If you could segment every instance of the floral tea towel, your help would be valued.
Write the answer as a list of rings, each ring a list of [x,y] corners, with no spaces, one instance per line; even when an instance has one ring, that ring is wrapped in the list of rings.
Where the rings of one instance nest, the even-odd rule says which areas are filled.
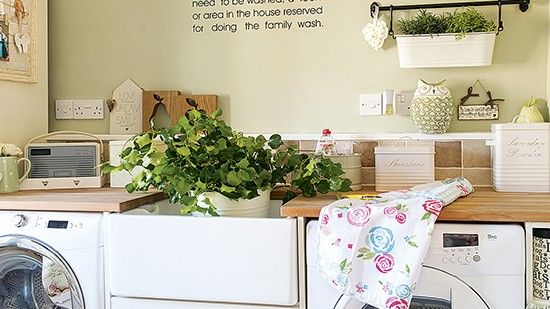
[[[474,191],[472,185],[463,177],[414,187],[409,190],[395,191],[381,194],[378,198],[371,200],[342,199],[324,207],[320,213],[319,235],[319,264],[322,275],[332,286],[345,295],[380,309],[408,309],[422,266],[423,260],[427,252],[435,222],[442,208],[458,198]]]

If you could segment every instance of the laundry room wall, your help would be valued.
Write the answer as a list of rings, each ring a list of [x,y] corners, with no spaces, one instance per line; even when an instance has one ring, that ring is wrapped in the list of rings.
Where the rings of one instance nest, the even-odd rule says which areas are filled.
[[[214,0],[202,2],[203,7],[192,7],[193,1],[103,0],[90,1],[50,0],[50,130],[76,129],[99,133],[108,133],[109,120],[54,120],[54,99],[75,99],[108,98],[112,90],[126,79],[131,78],[147,90],[170,89],[202,94],[218,94],[227,120],[237,129],[248,132],[316,133],[326,126],[339,133],[370,132],[397,132],[416,131],[409,117],[392,116],[360,117],[358,111],[358,96],[362,93],[379,92],[386,89],[415,89],[418,78],[436,81],[447,78],[456,103],[466,92],[466,88],[479,77],[495,96],[507,100],[501,106],[500,122],[510,121],[519,111],[522,101],[532,96],[547,98],[548,50],[548,28],[549,10],[547,1],[534,1],[528,12],[522,14],[516,6],[504,6],[503,13],[505,30],[497,37],[493,65],[488,67],[437,69],[399,69],[395,40],[388,39],[380,52],[372,50],[362,38],[361,29],[369,21],[369,1],[287,0],[283,3],[247,5],[248,0],[225,0],[228,5],[222,8],[222,0],[215,0],[214,8],[207,6]],[[297,8],[302,7],[322,7],[322,14],[310,18],[301,16],[273,17],[239,17],[216,19],[212,13],[206,21],[204,13],[214,12],[266,10],[277,8]],[[461,122],[454,120],[450,131],[490,131],[490,121]],[[299,28],[298,21],[310,20],[316,28]],[[490,17],[496,19],[497,7],[481,9]],[[388,1],[382,5],[415,3],[411,0]],[[397,19],[416,12],[397,12]],[[244,29],[247,20],[251,29],[258,23],[258,30]],[[202,13],[201,19],[193,20],[193,13]],[[204,26],[203,32],[198,32],[197,26]],[[383,18],[388,21],[388,13],[383,13]],[[233,33],[233,23],[237,28]]]
[[[37,0],[38,7],[37,18],[38,25],[37,56],[37,64],[38,82],[33,84],[9,81],[0,81],[0,143],[14,143],[20,146],[24,146],[29,139],[35,136],[48,132],[48,61],[48,0]]]

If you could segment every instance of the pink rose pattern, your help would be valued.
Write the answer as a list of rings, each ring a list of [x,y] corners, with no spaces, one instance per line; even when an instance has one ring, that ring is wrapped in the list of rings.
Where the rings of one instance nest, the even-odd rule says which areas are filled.
[[[396,297],[391,297],[387,300],[385,308],[388,309],[408,309],[409,307],[408,301],[404,299],[400,299]]]
[[[367,206],[365,205],[363,206],[355,206],[349,209],[347,213],[347,219],[348,223],[352,225],[361,227],[365,225],[369,222],[371,213],[371,209]]]
[[[402,204],[400,204],[396,206],[398,207],[391,206],[384,208],[384,214],[389,217],[395,219],[399,224],[403,224],[406,222],[407,218],[406,212],[408,211],[407,207]]]
[[[384,210],[384,214],[390,217],[392,217],[396,215],[397,213],[397,209],[394,207],[386,207]]]
[[[341,204],[329,209],[327,215],[320,215],[320,232],[326,235],[332,233],[334,237],[329,243],[333,249],[340,246],[340,242],[345,240],[336,237],[343,235],[336,235],[337,230],[332,228],[343,224],[358,227],[366,227],[370,221],[383,224],[373,227],[381,229],[377,233],[371,232],[366,238],[365,243],[355,243],[348,241],[342,244],[342,251],[359,253],[345,264],[337,264],[339,272],[338,278],[334,277],[340,287],[345,287],[350,283],[345,280],[350,275],[351,260],[363,259],[365,263],[370,263],[377,274],[372,274],[373,278],[382,284],[383,281],[387,283],[383,290],[378,291],[387,294],[387,298],[384,309],[408,309],[412,292],[410,287],[413,282],[406,281],[401,283],[395,282],[398,287],[394,294],[393,286],[389,285],[398,273],[403,273],[401,266],[402,260],[397,265],[394,257],[393,246],[398,247],[397,241],[393,241],[392,226],[389,220],[378,222],[381,218],[373,216],[373,211],[377,211],[368,201],[361,204],[347,201],[345,205]],[[432,224],[444,207],[444,202],[432,198],[419,203],[391,203],[379,201],[375,207],[380,207],[385,217],[391,218],[398,225],[403,225],[409,222],[416,223],[416,214],[422,215],[425,210],[424,215],[421,220],[427,220],[428,224]],[[349,291],[357,296],[367,296],[369,279],[365,282],[360,282],[351,286]],[[456,184],[456,188],[465,196],[471,192],[467,185]],[[414,242],[410,239],[399,237],[408,243],[408,247],[419,248],[422,244],[417,241]],[[410,273],[408,263],[405,272]],[[397,237],[401,232],[394,231]]]
[[[385,274],[386,273],[390,272],[394,267],[395,263],[395,261],[392,255],[388,254],[380,254],[375,257],[374,261],[376,269],[380,272]]]
[[[423,207],[426,211],[427,212],[436,216],[439,216],[440,213],[443,208],[443,202],[442,202],[439,200],[426,200],[422,205]]]
[[[404,224],[406,221],[407,217],[405,213],[397,213],[395,217],[396,221],[400,224]]]

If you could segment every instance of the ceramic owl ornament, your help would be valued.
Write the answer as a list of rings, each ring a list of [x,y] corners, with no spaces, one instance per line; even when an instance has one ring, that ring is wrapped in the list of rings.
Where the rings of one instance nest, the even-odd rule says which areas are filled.
[[[372,23],[367,24],[362,31],[364,38],[373,49],[377,51],[381,48],[384,42],[388,36],[388,28],[385,22],[379,19],[379,13],[378,8],[374,13],[374,17]]]
[[[453,115],[453,99],[449,89],[446,86],[446,79],[436,83],[429,83],[423,80],[419,80],[417,89],[414,95],[411,106],[411,117],[415,125],[420,132],[427,134],[437,134],[446,133],[451,123]]]

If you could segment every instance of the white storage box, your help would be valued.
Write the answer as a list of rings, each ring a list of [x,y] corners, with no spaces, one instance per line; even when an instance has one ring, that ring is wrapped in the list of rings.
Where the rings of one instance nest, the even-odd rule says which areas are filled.
[[[493,147],[492,151],[493,167],[493,185],[496,191],[517,192],[550,192],[550,123],[534,123],[526,124],[508,123],[506,124],[496,124],[492,125],[492,131],[494,135],[494,141],[490,142]]]
[[[433,142],[405,141],[400,141],[396,142],[379,142],[379,144],[375,149],[375,171],[376,191],[390,191],[403,189],[420,184],[434,181],[435,177],[434,166],[434,147]]]
[[[419,68],[442,67],[462,67],[485,66],[491,65],[496,35],[493,31],[486,33],[477,33],[467,34],[463,39],[457,39],[456,34],[424,35],[400,35],[396,37],[399,59],[401,68]]]

